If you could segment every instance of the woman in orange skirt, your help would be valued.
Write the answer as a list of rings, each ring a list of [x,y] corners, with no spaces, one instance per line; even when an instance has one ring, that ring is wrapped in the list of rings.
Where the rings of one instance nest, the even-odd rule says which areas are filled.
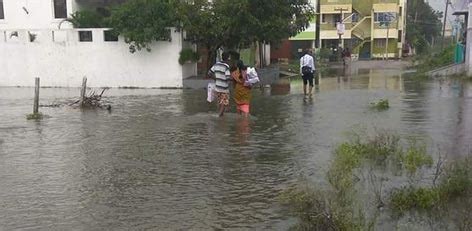
[[[237,106],[237,112],[241,115],[245,115],[243,116],[248,117],[250,112],[250,101],[252,96],[251,92],[251,88],[248,86],[244,86],[245,81],[247,78],[247,67],[243,65],[240,65],[236,70],[231,73],[232,76],[235,82],[234,99]]]

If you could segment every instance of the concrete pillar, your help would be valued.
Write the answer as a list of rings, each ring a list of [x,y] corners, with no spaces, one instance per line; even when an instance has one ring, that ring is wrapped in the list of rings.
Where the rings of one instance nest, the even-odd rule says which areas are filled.
[[[468,76],[472,75],[472,63],[471,56],[472,48],[471,50],[472,42],[472,17],[469,16],[472,14],[472,3],[469,3],[468,7],[468,11],[469,15],[467,25],[467,35],[466,46],[465,65],[466,71]]]

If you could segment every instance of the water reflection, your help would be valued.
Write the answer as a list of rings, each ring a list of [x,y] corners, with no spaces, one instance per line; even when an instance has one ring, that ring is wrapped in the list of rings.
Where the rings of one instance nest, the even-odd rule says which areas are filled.
[[[0,171],[0,229],[159,229],[229,229],[284,230],[291,221],[290,215],[280,209],[277,197],[281,191],[301,178],[307,178],[320,185],[324,185],[325,173],[331,160],[333,145],[345,139],[344,133],[358,126],[374,127],[394,130],[403,135],[419,137],[441,146],[449,155],[460,155],[468,151],[472,134],[472,82],[463,80],[418,81],[405,74],[392,71],[354,70],[347,68],[338,76],[322,78],[312,100],[303,100],[301,79],[283,80],[270,88],[254,89],[250,118],[243,118],[234,113],[235,107],[223,118],[216,117],[215,106],[206,102],[206,92],[202,90],[124,90],[112,89],[107,96],[114,106],[112,113],[104,111],[80,111],[66,107],[40,109],[52,117],[39,122],[26,121],[23,116],[31,111],[32,88],[0,88]],[[41,102],[60,102],[78,95],[78,89],[42,89]],[[369,103],[380,98],[389,99],[391,108],[383,112],[371,112],[368,107]]]

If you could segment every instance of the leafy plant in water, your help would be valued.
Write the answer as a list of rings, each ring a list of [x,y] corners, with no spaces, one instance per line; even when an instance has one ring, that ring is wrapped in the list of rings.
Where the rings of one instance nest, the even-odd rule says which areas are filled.
[[[434,208],[441,209],[447,208],[448,204],[460,198],[471,198],[472,194],[472,161],[468,158],[464,160],[458,160],[453,163],[444,170],[444,173],[440,179],[440,183],[436,186],[428,187],[421,187],[409,186],[398,189],[393,192],[390,198],[390,204],[393,211],[394,212],[399,215],[403,215],[404,213],[412,210],[429,211]]]
[[[348,203],[338,200],[337,196],[331,193],[318,191],[307,187],[305,188],[298,187],[287,190],[283,192],[280,198],[282,202],[290,207],[291,211],[297,215],[300,221],[292,230],[318,230],[323,231],[352,230],[356,231],[367,230],[373,230],[373,222],[369,222],[366,215],[362,209],[356,210],[352,202]]]
[[[433,163],[433,160],[431,156],[427,154],[426,147],[425,145],[418,146],[415,142],[412,142],[409,147],[404,154],[401,155],[401,160],[404,167],[409,174],[413,174],[417,172],[418,168],[420,168],[424,166],[431,167]]]
[[[397,190],[392,193],[390,200],[390,204],[394,212],[398,215],[403,215],[404,213],[413,209],[420,209],[425,210],[430,209],[437,205],[440,201],[441,196],[439,188],[416,188],[409,186]]]
[[[26,116],[27,120],[39,120],[43,119],[43,114],[41,113],[31,113],[33,114],[29,114]]]
[[[370,105],[371,108],[374,109],[381,111],[382,110],[386,110],[390,108],[388,99],[382,99],[376,102],[371,102]]]

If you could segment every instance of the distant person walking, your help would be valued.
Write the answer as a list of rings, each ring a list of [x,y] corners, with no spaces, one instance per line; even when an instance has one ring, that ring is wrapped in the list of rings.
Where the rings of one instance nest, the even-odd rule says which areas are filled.
[[[351,59],[351,51],[350,53],[349,48],[345,48],[342,52],[342,58],[344,67],[345,66],[348,64]]]
[[[209,78],[215,79],[215,89],[217,98],[217,102],[219,106],[218,110],[219,112],[219,117],[223,116],[226,109],[229,105],[229,93],[230,95],[229,86],[231,78],[230,68],[228,63],[229,59],[229,53],[223,51],[222,56],[222,61],[217,63],[212,66],[208,73]]]
[[[305,97],[310,96],[311,98],[312,94],[312,90],[314,85],[313,83],[315,68],[314,59],[312,55],[312,51],[310,49],[306,49],[304,54],[305,55],[300,58],[300,72],[302,76],[303,80],[303,89],[304,95]],[[307,86],[309,83],[309,91],[307,96]]]

